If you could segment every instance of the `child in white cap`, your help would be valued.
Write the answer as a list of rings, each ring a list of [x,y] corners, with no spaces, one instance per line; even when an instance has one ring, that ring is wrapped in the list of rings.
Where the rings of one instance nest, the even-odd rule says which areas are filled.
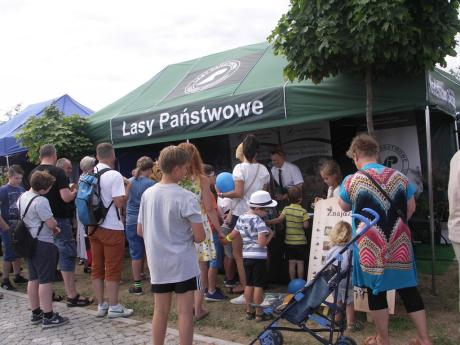
[[[254,308],[254,305],[258,305],[262,304],[264,297],[264,293],[263,289],[266,284],[267,246],[273,236],[273,232],[264,222],[263,217],[267,217],[268,208],[276,207],[277,202],[273,200],[268,192],[264,191],[257,191],[252,194],[248,203],[250,209],[245,213],[240,215],[234,229],[226,238],[230,243],[236,236],[241,236],[243,243],[243,261],[247,282],[246,286],[244,290],[244,295],[247,307],[246,312],[246,318],[250,320],[254,319],[258,322],[265,321],[271,319],[273,315],[264,314],[261,307]]]

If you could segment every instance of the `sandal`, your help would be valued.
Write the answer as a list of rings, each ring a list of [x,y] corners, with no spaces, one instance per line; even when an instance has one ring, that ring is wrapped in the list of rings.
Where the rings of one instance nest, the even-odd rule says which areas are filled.
[[[230,293],[235,294],[242,294],[244,293],[244,289],[242,285],[238,285],[238,286],[231,288],[230,289]]]
[[[245,319],[248,320],[254,320],[256,316],[256,313],[254,312],[246,312],[246,316]]]
[[[88,298],[89,297],[79,298],[82,297],[78,294],[73,298],[67,298],[67,307],[84,307],[89,305],[92,304],[93,301]]]
[[[365,338],[363,345],[379,345],[378,337],[379,336],[376,335]]]
[[[364,329],[364,325],[359,321],[355,321],[355,322],[347,326],[347,331],[353,332],[357,332],[362,330]]]
[[[201,315],[197,316],[194,317],[195,322],[196,321],[198,321],[202,320],[208,316],[210,312],[208,311],[204,311]]]
[[[257,322],[261,322],[268,321],[273,319],[273,315],[271,314],[264,313],[259,315],[256,314],[255,317],[255,321]]]

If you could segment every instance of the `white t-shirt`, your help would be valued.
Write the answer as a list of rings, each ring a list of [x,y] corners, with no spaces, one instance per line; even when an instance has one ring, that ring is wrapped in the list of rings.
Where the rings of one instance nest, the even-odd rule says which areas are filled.
[[[280,169],[274,166],[270,169],[274,180],[279,184],[279,170],[281,170],[282,179],[283,187],[287,189],[288,188],[300,184],[304,182],[300,169],[295,165],[289,162],[285,161]]]
[[[144,191],[141,199],[138,218],[138,223],[142,225],[145,248],[152,284],[162,284],[182,282],[197,276],[200,274],[197,254],[193,239],[191,224],[197,224],[202,223],[201,209],[195,195],[191,192],[184,189],[176,184],[166,184],[158,183]]]
[[[105,207],[108,207],[115,197],[125,196],[125,189],[124,184],[123,177],[117,170],[111,170],[104,173],[100,178],[101,196],[102,201]],[[99,225],[105,229],[116,230],[125,230],[122,222],[118,215],[116,207],[113,203],[108,211],[107,215],[103,222]],[[111,168],[107,165],[102,163],[98,163],[94,169],[94,172],[96,172],[106,168]]]
[[[52,218],[53,216],[49,202],[47,198],[43,196],[38,196],[32,201],[25,217],[24,216],[24,221],[33,238],[37,237],[38,230],[43,222],[44,222]],[[20,218],[24,215],[25,210],[32,198],[39,195],[31,191],[27,191],[21,195],[17,202],[18,207],[21,213]],[[44,223],[37,240],[49,243],[54,243],[54,238],[52,232],[45,223]]]
[[[249,163],[246,162],[235,165],[233,172],[233,176],[235,181],[244,181],[244,194],[243,198],[239,199],[234,199],[234,206],[232,214],[238,216],[242,215],[249,209],[248,202],[252,193],[263,189],[264,185],[267,185],[270,181],[270,175],[266,167],[259,163]]]

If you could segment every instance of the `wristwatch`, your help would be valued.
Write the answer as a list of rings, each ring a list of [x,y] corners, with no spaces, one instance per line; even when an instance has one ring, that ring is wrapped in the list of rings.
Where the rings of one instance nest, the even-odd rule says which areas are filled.
[[[219,197],[224,198],[224,196],[222,192],[221,191],[218,195]]]

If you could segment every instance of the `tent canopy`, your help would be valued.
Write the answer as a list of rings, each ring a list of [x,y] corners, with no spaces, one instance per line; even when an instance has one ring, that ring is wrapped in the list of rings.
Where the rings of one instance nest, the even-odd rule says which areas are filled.
[[[283,72],[286,62],[284,58],[273,54],[272,47],[266,42],[238,48],[168,66],[148,81],[122,98],[92,115],[89,119],[91,135],[95,142],[111,141],[117,148],[217,135],[324,120],[328,120],[359,115],[365,112],[366,98],[364,80],[344,75],[326,79],[318,85],[308,81],[290,83],[284,79]],[[460,104],[460,83],[444,71],[436,70],[410,78],[398,78],[374,83],[374,114],[390,113],[424,108],[428,104],[454,115]]]
[[[66,94],[62,96],[42,102],[30,105],[14,117],[0,126],[0,156],[7,156],[18,153],[27,151],[27,148],[22,147],[19,142],[15,139],[15,135],[30,117],[38,117],[43,115],[46,108],[52,105],[56,106],[63,114],[67,116],[77,114],[83,117],[89,116],[93,111],[74,100],[73,98]]]

